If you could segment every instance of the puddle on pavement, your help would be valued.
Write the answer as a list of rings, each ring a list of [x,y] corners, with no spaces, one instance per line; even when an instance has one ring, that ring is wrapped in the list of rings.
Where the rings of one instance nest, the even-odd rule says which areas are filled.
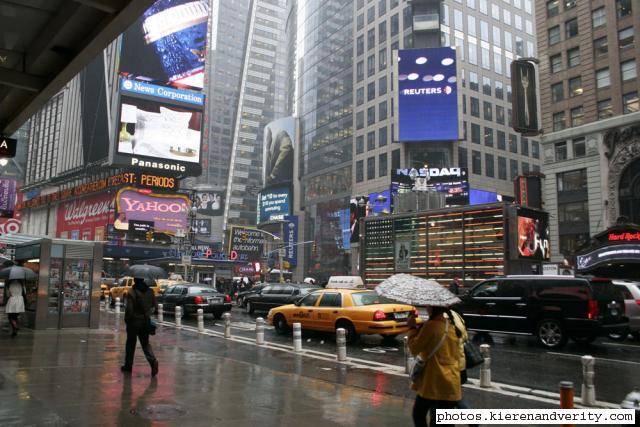
[[[132,408],[131,413],[145,419],[154,420],[168,420],[175,419],[187,413],[181,406],[172,404],[153,404],[139,410],[133,409]]]

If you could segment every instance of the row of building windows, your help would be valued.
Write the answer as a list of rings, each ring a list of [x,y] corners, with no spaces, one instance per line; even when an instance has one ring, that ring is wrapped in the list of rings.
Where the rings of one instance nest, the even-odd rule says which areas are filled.
[[[386,126],[378,129],[377,133],[378,135],[378,147],[382,147],[386,146],[389,142],[389,134],[388,129]],[[370,151],[376,149],[376,131],[371,131],[366,133],[366,147],[367,151]],[[360,135],[356,137],[356,154],[362,154],[365,150],[365,135]]]
[[[386,120],[389,116],[393,117],[393,100],[392,98],[389,106],[386,100],[378,104],[378,116],[377,114],[378,121],[382,121]],[[376,122],[376,105],[367,108],[366,113],[366,126],[373,126]],[[365,128],[365,111],[361,110],[361,111],[356,112],[356,129],[359,130]]]
[[[570,158],[580,158],[586,156],[586,146],[584,137],[580,137],[569,141],[561,141],[554,144],[554,157],[555,161],[562,161],[566,160]]]
[[[496,145],[498,149],[506,151],[507,147],[506,132],[498,130],[494,132],[492,128],[485,126],[483,135],[481,132],[481,126],[475,123],[471,123],[471,142],[477,144],[483,144],[488,147],[494,147],[494,133],[496,137]],[[519,145],[518,142],[518,136],[514,134],[509,134],[508,147],[508,151],[515,154],[518,154],[518,144],[520,147],[520,154],[524,156],[530,156],[538,160],[540,156],[539,142],[535,140],[530,141],[525,137],[521,137]],[[463,122],[466,140],[466,129],[467,123]],[[531,141],[531,150],[529,150],[530,146]]]
[[[532,0],[502,0],[502,2],[508,4],[512,4],[516,8],[520,10],[524,10],[527,14],[531,15],[533,12],[533,5]],[[478,0],[478,9],[482,14],[487,15],[489,14],[489,4],[488,0]],[[491,14],[494,19],[500,20],[500,8],[498,4],[498,0],[495,0],[491,5]],[[476,0],[466,0],[466,6],[472,9],[476,9]],[[462,4],[464,0],[454,0],[458,3]]]
[[[569,110],[569,121],[567,124],[567,115],[565,111],[553,113],[552,120],[553,131],[559,131],[569,127],[575,127],[584,124],[584,115],[583,106],[578,106]],[[637,91],[626,93],[622,95],[622,110],[623,114],[628,114],[640,111],[640,102]],[[612,100],[609,98],[597,102],[597,115],[598,119],[604,119],[613,116],[612,104]]]
[[[521,162],[521,169],[516,159],[508,159],[502,156],[497,156],[497,174],[496,169],[495,155],[491,153],[484,153],[484,175],[491,178],[497,178],[503,180],[513,180],[518,176],[520,171],[524,174],[534,171],[539,172],[540,168],[537,164],[530,165],[528,162]],[[483,153],[476,150],[471,150],[471,172],[476,175],[482,175],[483,171]],[[458,165],[461,167],[468,167],[469,162],[467,149],[463,147],[458,147]],[[510,166],[508,170],[509,174],[507,174],[507,165]]]
[[[388,153],[382,153],[378,155],[378,177],[385,177],[389,175]],[[366,179],[371,180],[376,179],[376,156],[366,158]],[[365,160],[358,160],[356,163],[356,182],[359,183],[365,180]],[[396,169],[400,168],[400,149],[396,149],[391,152],[391,169]]]

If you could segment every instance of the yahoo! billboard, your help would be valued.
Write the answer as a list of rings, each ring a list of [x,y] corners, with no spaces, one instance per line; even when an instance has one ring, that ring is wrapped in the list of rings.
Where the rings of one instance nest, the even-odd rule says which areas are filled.
[[[118,191],[116,198],[116,213],[117,217],[115,225],[117,229],[126,229],[129,221],[144,221],[153,222],[153,231],[165,233],[174,235],[179,230],[187,231],[188,213],[190,209],[190,201],[187,195],[171,195],[148,193],[142,193],[136,188],[126,187]]]
[[[459,140],[459,120],[457,78],[456,57],[456,50],[451,46],[441,48],[431,48],[399,50],[397,61],[398,90],[397,111],[398,123],[396,130],[395,140],[400,142],[427,141]]]

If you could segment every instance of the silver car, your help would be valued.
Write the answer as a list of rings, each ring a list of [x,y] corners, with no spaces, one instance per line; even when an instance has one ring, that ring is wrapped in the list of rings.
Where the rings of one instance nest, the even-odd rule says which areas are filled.
[[[620,287],[625,300],[625,314],[629,319],[629,324],[630,332],[634,337],[636,339],[640,339],[640,282],[636,282],[619,280],[614,280],[613,283]],[[620,335],[614,334],[609,338],[621,340],[627,338]]]

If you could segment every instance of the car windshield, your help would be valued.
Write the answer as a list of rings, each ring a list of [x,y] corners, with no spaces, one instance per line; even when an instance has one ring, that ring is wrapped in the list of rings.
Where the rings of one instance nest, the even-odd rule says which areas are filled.
[[[215,289],[211,288],[191,287],[193,288],[189,288],[189,293],[192,294],[214,294],[218,292]]]
[[[352,293],[352,301],[355,306],[361,306],[379,304],[387,304],[395,302],[385,297],[379,296],[374,290],[369,292],[362,292]]]

